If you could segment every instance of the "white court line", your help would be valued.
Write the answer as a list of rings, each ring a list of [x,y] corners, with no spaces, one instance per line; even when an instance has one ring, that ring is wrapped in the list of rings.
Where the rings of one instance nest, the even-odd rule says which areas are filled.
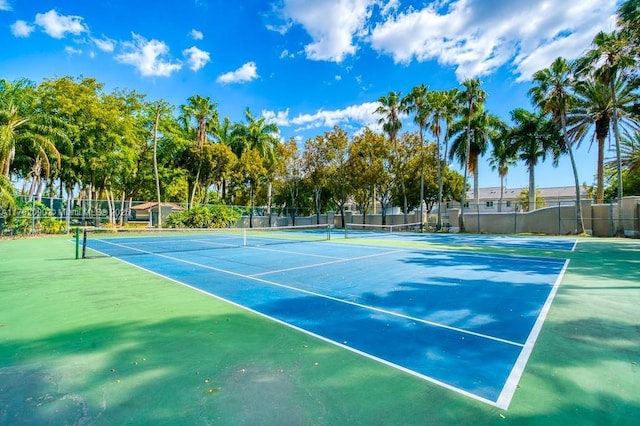
[[[387,255],[403,251],[401,250],[394,250],[391,251],[369,255],[362,256],[351,258],[333,258],[338,260],[321,263],[309,265],[306,265],[264,272],[255,274],[247,275],[247,277],[255,277],[277,273],[290,271],[310,268],[340,263],[346,263],[355,260],[359,260]]]
[[[485,339],[499,342],[518,347],[524,347],[521,343],[515,342],[508,340],[451,326],[411,316],[390,311],[372,306],[346,300],[335,297],[298,288],[268,280],[218,268],[207,265],[162,254],[155,253],[140,249],[128,247],[128,249],[151,255],[156,256],[199,267],[255,281],[322,298],[338,302],[381,313],[392,316],[409,320],[452,331]],[[120,244],[109,242],[105,240],[99,240],[111,245],[120,246]]]
[[[127,261],[120,258],[115,258],[119,261],[159,277],[189,288],[207,296],[223,301],[239,308],[275,322],[331,344],[360,355],[367,358],[404,372],[411,375],[430,382],[449,390],[492,406],[496,406],[496,402],[473,393],[459,388],[431,377],[394,363],[384,359],[348,346],[287,322],[235,302],[173,278],[161,274],[155,271]],[[107,255],[109,255],[93,248],[91,250]]]
[[[567,259],[551,290],[525,343],[523,348],[514,365],[496,402],[496,406],[505,410],[507,409],[516,390],[519,382],[537,339],[558,289],[569,264],[569,260]]]
[[[345,258],[336,256],[321,255],[309,253],[295,252],[286,250],[270,249],[263,246],[253,246],[249,245],[244,248],[248,249],[264,251],[268,251],[287,254],[293,254],[299,256],[315,257],[329,259],[341,259],[345,260],[349,258]]]

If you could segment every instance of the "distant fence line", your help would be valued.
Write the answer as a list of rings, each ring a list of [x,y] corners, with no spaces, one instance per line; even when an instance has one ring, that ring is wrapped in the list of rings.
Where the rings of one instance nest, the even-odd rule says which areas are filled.
[[[141,226],[154,226],[157,222],[157,203],[154,211],[154,203],[135,201],[122,205],[117,201],[110,212],[106,201],[73,200],[67,209],[67,199],[43,198],[41,202],[21,200],[19,209],[11,212],[0,210],[0,232],[6,234],[10,232],[5,221],[9,215],[25,224],[26,233],[43,232],[38,225],[44,218],[55,219],[66,222],[66,231],[75,226],[94,225],[96,218],[102,224],[107,223],[110,216],[125,224]],[[472,233],[509,234],[534,233],[556,235],[567,235],[576,233],[576,203],[569,201],[547,202],[547,206],[528,212],[515,210],[500,212],[498,205],[489,210],[485,204],[470,205],[464,208],[465,231]],[[251,223],[253,227],[325,224],[330,223],[337,227],[342,227],[342,219],[339,213],[331,212],[315,215],[300,215],[292,209],[259,206],[252,209],[245,206],[228,206],[239,210],[242,215],[237,224],[238,227],[249,227],[249,217],[253,211]],[[618,205],[615,201],[607,204],[595,204],[590,200],[582,201],[583,224],[587,233],[601,237],[614,236],[618,227]],[[395,208],[383,218],[380,213],[363,215],[359,212],[345,211],[344,223],[354,224],[393,225],[421,222],[419,211],[410,212],[406,216]],[[640,237],[640,196],[631,196],[622,199],[622,225],[626,236]],[[441,230],[437,226],[437,210],[423,214],[422,222],[428,231],[458,232],[461,208],[449,208],[441,214]],[[181,203],[170,203],[173,207],[161,209],[163,218],[173,210],[187,208]]]

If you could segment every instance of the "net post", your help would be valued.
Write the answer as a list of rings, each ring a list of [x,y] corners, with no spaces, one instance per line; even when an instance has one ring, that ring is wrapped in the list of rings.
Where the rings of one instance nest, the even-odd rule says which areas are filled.
[[[80,253],[79,248],[80,250],[80,231],[79,227],[76,227],[74,236],[75,238],[75,258],[76,260],[79,259]]]
[[[331,225],[329,224],[327,224],[327,240],[331,240]]]
[[[86,227],[83,231],[83,235],[82,252],[82,258],[85,259],[86,257],[86,247],[87,235],[87,231]]]

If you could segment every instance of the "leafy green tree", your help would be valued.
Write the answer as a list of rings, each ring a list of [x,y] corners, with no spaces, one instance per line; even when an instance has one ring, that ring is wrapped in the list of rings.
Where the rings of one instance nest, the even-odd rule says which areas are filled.
[[[387,134],[394,151],[393,164],[393,171],[399,181],[401,187],[403,202],[403,210],[406,224],[408,220],[407,214],[408,212],[407,197],[405,185],[401,170],[400,170],[404,161],[400,156],[400,152],[398,148],[397,137],[398,133],[402,126],[400,115],[405,112],[406,108],[402,101],[401,93],[392,91],[388,95],[380,97],[378,100],[379,105],[375,112],[380,115],[379,124],[382,124],[383,129]]]
[[[256,118],[247,107],[244,113],[245,119],[245,123],[239,123],[234,126],[233,132],[234,136],[233,143],[238,146],[233,150],[239,158],[246,150],[256,150],[263,159],[267,172],[268,185],[267,204],[267,212],[269,216],[269,223],[271,222],[272,184],[272,177],[274,169],[275,158],[279,141],[277,135],[279,131],[276,123],[268,123],[265,117]]]
[[[532,195],[528,189],[523,189],[519,195],[519,203],[522,207],[523,211],[527,212],[532,211],[536,208],[534,206],[532,209],[531,200],[533,199],[537,208],[541,208],[546,207],[546,203],[539,190],[537,188]]]
[[[322,136],[316,136],[314,139],[308,139],[305,143],[305,149],[303,155],[303,171],[305,178],[313,189],[314,197],[314,208],[316,215],[316,223],[319,224],[322,205],[322,196],[326,183],[329,161],[325,156],[323,147],[324,141]]]
[[[486,99],[486,92],[480,88],[481,84],[480,80],[476,79],[467,79],[462,84],[465,89],[458,94],[458,99],[461,105],[464,105],[462,112],[463,117],[466,122],[465,135],[466,142],[461,158],[461,148],[458,149],[458,156],[464,169],[464,178],[465,185],[467,180],[467,172],[473,163],[471,160],[472,152],[472,123],[474,119],[476,111],[482,107]],[[467,191],[462,191],[460,225],[460,231],[465,232],[464,214],[465,196]],[[478,201],[477,184],[474,188],[475,200]],[[479,146],[477,152],[481,151],[483,147]],[[477,164],[474,170],[477,170]]]
[[[237,142],[237,132],[234,132],[235,125],[231,123],[230,118],[226,117],[214,127],[212,134],[214,141],[220,144],[228,146],[237,157],[239,151],[235,150],[239,145]],[[224,176],[221,182],[220,194],[219,194],[221,201],[226,201],[226,188],[228,176]]]
[[[574,92],[577,102],[568,115],[569,134],[579,145],[590,133],[597,144],[598,157],[597,162],[596,195],[596,203],[602,203],[604,194],[604,169],[606,140],[610,133],[614,109],[610,88],[589,76],[584,80],[576,82]],[[632,109],[639,99],[636,91],[638,86],[619,78],[615,85],[616,98],[618,103],[617,114],[620,127],[630,129],[637,128],[640,124],[640,118],[632,114]]]
[[[509,167],[516,164],[516,155],[515,151],[510,143],[509,136],[509,131],[506,129],[501,131],[499,137],[493,138],[491,141],[491,151],[489,163],[493,171],[497,171],[500,178],[500,197],[498,207],[498,211],[501,212],[502,210],[504,190],[504,181],[509,171]]]
[[[529,176],[529,188],[528,193],[530,197],[527,204],[529,211],[535,210],[537,205],[535,197],[535,169],[540,162],[545,160],[548,154],[552,154],[554,166],[559,162],[560,154],[564,151],[562,137],[557,124],[550,120],[545,112],[533,113],[521,108],[511,111],[512,127],[507,136],[511,151],[526,165]]]
[[[187,156],[191,159],[195,161],[195,176],[190,176],[190,194],[188,204],[190,207],[193,205],[196,192],[200,179],[200,174],[203,163],[203,160],[197,157],[202,153],[202,148],[208,141],[208,136],[212,131],[214,125],[218,123],[218,118],[217,103],[211,101],[210,97],[203,97],[199,95],[188,97],[188,103],[181,106],[181,119],[185,135],[193,137],[194,145]],[[195,127],[191,124],[195,121]]]
[[[0,83],[0,170],[3,176],[9,176],[11,169],[11,164],[17,152],[30,158],[31,166],[31,172],[34,178],[33,184],[43,170],[48,177],[50,169],[50,159],[55,159],[58,164],[61,160],[56,143],[68,141],[64,122],[55,115],[44,109],[39,101],[36,87],[32,82],[23,79],[12,83],[2,79]],[[34,187],[32,183],[31,195],[33,195]]]
[[[385,145],[385,139],[383,135],[375,133],[368,128],[362,133],[353,137],[352,142],[349,147],[348,165],[347,169],[354,200],[358,209],[362,214],[362,224],[366,223],[366,216],[370,208],[375,201],[375,185],[383,175],[382,161],[379,161]]]
[[[406,112],[414,112],[414,121],[419,127],[419,133],[420,143],[419,147],[420,167],[420,222],[422,228],[423,216],[423,203],[425,198],[424,191],[424,129],[427,127],[429,119],[433,112],[433,109],[430,102],[431,96],[428,87],[423,84],[413,88],[410,94],[403,99]]]
[[[545,113],[550,113],[555,121],[560,123],[565,147],[569,155],[573,171],[576,196],[576,232],[580,234],[584,233],[584,227],[582,213],[580,186],[577,168],[570,139],[567,130],[567,116],[575,101],[570,92],[573,84],[573,78],[569,64],[564,58],[559,57],[547,68],[537,71],[533,77],[533,87],[529,90],[529,95],[536,106]]]
[[[300,151],[294,138],[290,138],[287,142],[278,145],[278,153],[276,157],[275,169],[276,201],[281,200],[281,204],[288,208],[292,221],[292,225],[295,225],[296,217],[300,208],[300,197],[302,182],[302,159]],[[281,198],[278,194],[282,194]]]
[[[349,142],[349,138],[346,131],[336,126],[330,132],[326,132],[323,137],[322,149],[323,154],[327,161],[326,180],[326,186],[332,196],[334,204],[338,207],[341,217],[341,223],[343,229],[345,225],[345,205],[350,199],[352,193],[351,188],[351,183],[347,171]]]
[[[479,197],[479,165],[480,157],[486,153],[489,148],[491,141],[500,137],[502,132],[506,125],[496,116],[485,111],[482,105],[476,104],[472,119],[468,122],[468,117],[463,116],[461,120],[453,124],[451,128],[452,133],[457,136],[453,139],[450,154],[451,159],[457,158],[462,166],[466,163],[465,171],[472,173],[474,180],[474,199],[477,204]]]
[[[619,106],[617,97],[616,86],[617,79],[626,78],[628,74],[636,65],[635,57],[630,53],[625,35],[618,31],[607,33],[601,31],[594,37],[592,49],[586,52],[584,56],[578,60],[577,73],[582,75],[590,74],[604,85],[609,87],[612,105],[612,119],[611,123],[615,142],[618,174],[618,216],[616,235],[624,235],[624,226],[622,220],[622,210],[621,206],[623,194],[621,158],[621,138],[618,123],[618,112]]]
[[[636,61],[640,55],[640,0],[627,0],[620,3],[617,13],[618,14],[618,18],[617,22],[622,35],[627,39],[630,53],[635,56]]]
[[[438,195],[437,201],[438,205],[438,211],[436,228],[439,230],[442,226],[442,202],[444,193],[443,189],[444,181],[443,177],[444,173],[443,166],[447,166],[446,161],[448,153],[448,149],[450,130],[453,121],[459,110],[459,105],[457,101],[457,89],[453,89],[448,91],[432,91],[428,92],[428,99],[431,106],[432,113],[429,127],[436,140],[437,155]],[[441,137],[444,132],[444,150],[441,149]],[[445,126],[443,131],[443,122]]]
[[[239,170],[245,184],[249,192],[250,210],[250,227],[253,227],[254,199],[257,188],[261,182],[267,175],[267,170],[264,164],[263,158],[257,150],[253,149],[250,149],[243,152],[239,164]]]

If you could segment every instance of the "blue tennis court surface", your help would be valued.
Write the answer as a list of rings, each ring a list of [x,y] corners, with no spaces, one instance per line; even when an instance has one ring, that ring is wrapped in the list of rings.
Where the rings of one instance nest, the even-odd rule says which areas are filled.
[[[452,233],[413,233],[399,232],[395,233],[364,230],[356,230],[347,231],[347,238],[397,238],[406,241],[422,242],[434,244],[441,244],[453,246],[484,246],[508,248],[535,249],[542,249],[558,251],[573,251],[577,242],[577,238],[516,236],[500,235],[458,234]]]
[[[399,369],[500,408],[508,407],[567,263],[564,259],[496,255],[318,242],[253,247],[219,248],[218,242],[196,238],[198,249],[174,252],[159,248],[169,244],[164,236],[139,238],[108,238],[90,241],[89,247],[240,306]],[[173,237],[174,247],[180,246],[179,238]]]

